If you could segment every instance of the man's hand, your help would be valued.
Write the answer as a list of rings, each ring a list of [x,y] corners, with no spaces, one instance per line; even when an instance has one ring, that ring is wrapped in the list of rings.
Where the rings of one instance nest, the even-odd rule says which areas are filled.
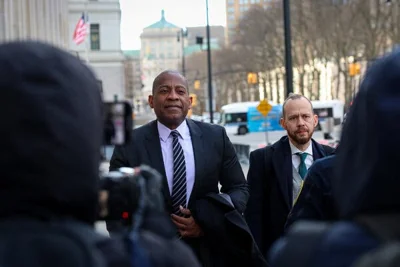
[[[195,221],[193,217],[192,218],[191,213],[189,209],[185,209],[181,205],[180,210],[183,215],[187,216],[187,218],[178,216],[174,214],[171,215],[172,220],[173,222],[177,227],[182,237],[189,237],[193,238],[194,237],[199,237],[203,235],[203,233],[200,227]]]

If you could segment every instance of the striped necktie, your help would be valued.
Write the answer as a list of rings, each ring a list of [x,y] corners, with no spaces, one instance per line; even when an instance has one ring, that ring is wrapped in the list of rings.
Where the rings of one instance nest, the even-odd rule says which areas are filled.
[[[186,207],[187,194],[186,183],[186,167],[184,155],[182,147],[179,142],[179,138],[180,134],[177,130],[172,130],[171,134],[173,138],[173,178],[172,197],[171,195],[172,200],[173,214],[181,215],[180,211],[179,206]]]

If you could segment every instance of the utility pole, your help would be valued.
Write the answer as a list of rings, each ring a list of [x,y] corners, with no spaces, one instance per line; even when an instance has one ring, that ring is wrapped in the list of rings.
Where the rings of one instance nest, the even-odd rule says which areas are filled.
[[[293,70],[292,66],[291,39],[291,32],[290,11],[290,0],[283,0],[284,22],[285,52],[285,56],[286,88],[286,96],[287,96],[291,93],[293,93]]]
[[[213,102],[212,73],[211,59],[211,55],[210,38],[211,40],[210,34],[209,15],[209,11],[208,0],[206,0],[206,11],[207,23],[206,27],[207,41],[207,55],[208,75],[208,91],[209,103],[209,107],[210,123],[213,123]]]

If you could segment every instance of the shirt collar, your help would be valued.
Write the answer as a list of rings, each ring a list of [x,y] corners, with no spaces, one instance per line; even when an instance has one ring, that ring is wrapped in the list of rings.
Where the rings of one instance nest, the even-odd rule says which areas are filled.
[[[157,121],[157,126],[160,139],[164,142],[166,142],[171,133],[171,129],[170,129],[161,123],[162,122]],[[185,139],[190,138],[190,132],[185,119],[176,129],[179,133],[182,139]]]
[[[297,153],[307,153],[307,154],[312,156],[313,155],[312,146],[312,140],[306,150],[304,151],[299,150],[298,148],[294,146],[290,140],[289,141],[289,142],[291,150],[292,155],[295,155]]]

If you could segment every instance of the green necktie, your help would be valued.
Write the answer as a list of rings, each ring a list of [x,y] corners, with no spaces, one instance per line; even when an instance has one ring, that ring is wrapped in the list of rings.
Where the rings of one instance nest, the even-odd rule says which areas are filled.
[[[296,153],[300,158],[300,162],[299,169],[298,171],[302,179],[304,180],[304,176],[305,177],[307,172],[307,168],[305,162],[306,159],[308,154],[304,152],[305,153]]]

